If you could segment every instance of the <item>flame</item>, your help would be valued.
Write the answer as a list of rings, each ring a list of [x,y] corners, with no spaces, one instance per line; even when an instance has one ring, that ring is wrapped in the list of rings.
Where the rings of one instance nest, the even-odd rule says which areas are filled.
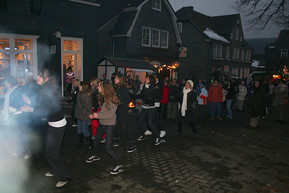
[[[128,105],[129,108],[135,108],[135,105],[132,100]]]

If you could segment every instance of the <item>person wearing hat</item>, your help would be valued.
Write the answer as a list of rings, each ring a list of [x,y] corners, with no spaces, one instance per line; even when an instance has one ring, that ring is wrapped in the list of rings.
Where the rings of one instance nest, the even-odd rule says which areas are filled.
[[[183,89],[181,100],[179,102],[179,113],[177,121],[178,121],[178,134],[181,134],[182,132],[182,125],[184,121],[187,121],[189,124],[193,132],[197,137],[198,133],[194,123],[194,118],[193,114],[195,107],[196,109],[197,102],[196,97],[197,97],[195,92],[193,89],[194,84],[192,80],[187,80]]]

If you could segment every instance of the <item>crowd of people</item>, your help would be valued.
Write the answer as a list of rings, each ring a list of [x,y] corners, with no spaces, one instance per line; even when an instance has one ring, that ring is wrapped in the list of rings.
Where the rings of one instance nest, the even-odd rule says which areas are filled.
[[[124,171],[124,167],[114,147],[120,146],[120,138],[124,133],[128,146],[127,152],[131,153],[137,150],[137,142],[145,141],[148,135],[153,135],[155,139],[155,147],[165,143],[167,131],[161,124],[161,119],[175,120],[177,134],[181,136],[183,129],[183,123],[188,123],[195,137],[198,137],[199,132],[196,125],[206,121],[223,121],[225,112],[227,119],[233,119],[233,109],[240,111],[248,110],[250,119],[250,127],[254,128],[258,126],[260,119],[268,114],[271,108],[278,110],[276,120],[281,123],[285,122],[284,114],[288,101],[288,84],[283,80],[264,82],[256,80],[246,84],[244,80],[232,80],[220,81],[216,79],[211,82],[207,82],[201,79],[195,83],[191,80],[182,79],[179,83],[176,79],[171,80],[167,77],[162,80],[158,74],[150,74],[146,76],[145,81],[141,82],[138,76],[134,78],[118,73],[114,73],[109,81],[104,73],[102,79],[93,78],[88,82],[73,78],[68,90],[71,95],[72,109],[71,113],[73,121],[72,127],[77,127],[77,146],[82,147],[85,139],[89,149],[93,149],[93,154],[86,159],[86,163],[96,162],[101,159],[100,145],[105,142],[106,150],[115,162],[115,166],[109,174],[115,175]],[[6,95],[2,112],[3,118],[7,120],[12,117],[18,122],[24,116],[28,119],[26,126],[38,131],[47,126],[45,145],[45,155],[51,170],[44,175],[48,177],[55,176],[58,181],[55,187],[63,187],[73,178],[61,160],[61,151],[63,138],[67,123],[61,108],[61,101],[55,77],[50,70],[46,69],[37,76],[37,80],[32,79],[21,89],[17,87],[17,83],[12,77],[5,79]],[[137,131],[139,136],[135,138],[127,120],[130,102],[135,104],[138,112]],[[32,153],[28,144],[23,158],[28,159]]]

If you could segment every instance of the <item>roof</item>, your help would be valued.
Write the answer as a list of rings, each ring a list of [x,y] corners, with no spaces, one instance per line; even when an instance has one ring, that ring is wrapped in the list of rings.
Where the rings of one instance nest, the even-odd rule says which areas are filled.
[[[234,26],[235,26],[236,20],[240,18],[240,14],[227,15],[217,16],[213,16],[213,17],[202,14],[196,11],[195,12],[193,7],[184,7],[182,8],[176,12],[176,15],[178,19],[178,21],[189,21],[193,23],[198,27],[201,32],[207,35],[205,32],[207,28],[219,35],[219,36],[230,35]]]
[[[123,12],[119,15],[117,20],[112,31],[113,35],[127,35],[127,33],[129,30],[133,22],[137,12],[136,10],[132,10],[132,11]]]
[[[130,68],[135,69],[144,69],[153,70],[156,68],[151,64],[149,63],[144,60],[131,59],[119,58],[103,57],[105,58],[100,59],[98,63],[99,64],[105,60],[106,60],[115,66],[118,67]]]

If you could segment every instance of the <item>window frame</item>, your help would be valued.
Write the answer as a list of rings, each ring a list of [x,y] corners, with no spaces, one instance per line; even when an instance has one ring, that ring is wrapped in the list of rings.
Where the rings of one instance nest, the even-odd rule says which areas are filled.
[[[165,49],[169,48],[169,31],[165,30],[161,30],[160,35],[160,46],[161,48],[165,48]],[[166,33],[167,34],[166,41],[166,46],[163,45],[163,35],[161,34]]]
[[[152,31],[150,27],[143,26],[142,29],[142,46],[145,47],[151,47],[152,34],[151,31]],[[149,43],[148,44],[144,44],[144,30],[149,30],[149,37],[148,41]]]
[[[235,40],[239,40],[239,30],[238,27],[235,31]]]
[[[162,0],[152,0],[152,9],[158,11],[160,11],[161,13],[162,5]],[[160,5],[159,6],[159,7],[156,6]]]
[[[159,48],[161,44],[160,41],[161,43],[161,30],[154,28],[152,28],[151,31],[151,46],[155,48]],[[157,36],[158,42],[157,40],[157,45],[154,44],[154,32],[158,32],[158,38]]]
[[[218,45],[217,44],[213,44],[213,56],[214,60],[216,58],[218,58]]]
[[[218,46],[217,52],[218,56],[218,58],[223,58],[223,54],[222,49],[223,51],[223,47],[220,43]]]
[[[280,53],[280,57],[281,61],[282,59],[287,60],[288,58],[288,49],[281,49]]]
[[[230,46],[226,46],[226,59],[230,59]]]

